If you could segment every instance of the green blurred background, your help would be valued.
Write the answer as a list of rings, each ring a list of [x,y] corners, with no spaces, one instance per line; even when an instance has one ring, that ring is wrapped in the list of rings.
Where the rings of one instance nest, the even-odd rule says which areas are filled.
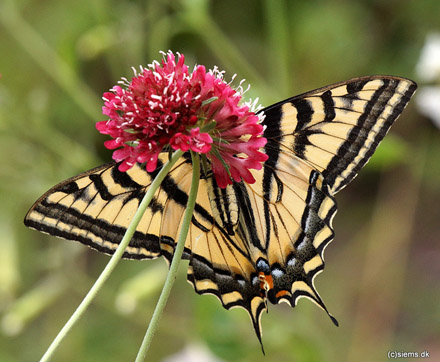
[[[57,182],[110,160],[111,155],[103,146],[104,137],[95,130],[94,123],[103,119],[100,96],[123,76],[132,77],[130,67],[160,59],[159,50],[184,52],[188,64],[217,65],[227,72],[226,80],[235,73],[253,86],[247,95],[266,105],[324,85],[362,75],[387,74],[403,76],[419,81],[415,69],[427,35],[440,29],[440,4],[438,0],[341,1],[212,1],[206,0],[152,1],[78,0],[71,2],[51,0],[2,0],[0,7],[0,180],[0,361],[33,361],[39,359],[108,261],[108,257],[71,242],[63,241],[25,228],[22,221],[27,210],[38,197]],[[440,360],[440,208],[440,132],[428,118],[421,115],[412,101],[361,175],[337,197],[340,211],[335,219],[336,239],[326,250],[326,269],[315,282],[329,310],[341,323],[337,329],[325,314],[304,298],[294,310],[286,305],[269,306],[270,312],[262,317],[266,358],[262,354],[248,318],[244,310],[225,311],[213,296],[198,296],[185,281],[186,261],[182,267],[149,354],[149,361],[184,360],[182,351],[193,354],[190,361],[379,361],[387,359],[387,351],[429,351],[432,360]],[[141,262],[123,260],[95,302],[55,355],[56,361],[133,361],[152,313],[167,270],[164,260]]]

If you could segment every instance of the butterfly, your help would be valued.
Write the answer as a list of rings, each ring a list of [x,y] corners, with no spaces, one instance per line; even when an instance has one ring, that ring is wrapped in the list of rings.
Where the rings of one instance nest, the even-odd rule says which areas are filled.
[[[189,260],[188,279],[198,294],[214,294],[225,308],[242,307],[248,312],[260,344],[262,334],[260,321],[262,312],[266,310],[268,301],[274,304],[285,302],[294,307],[300,298],[307,297],[328,313],[335,324],[336,320],[328,311],[314,285],[314,277],[324,269],[324,249],[334,237],[332,221],[337,209],[334,196],[351,181],[368,161],[391,126],[404,109],[417,87],[413,81],[395,76],[367,76],[334,84],[290,98],[263,109],[266,144],[263,151],[269,156],[260,171],[251,170],[256,181],[253,185],[242,182],[219,188],[211,171],[203,168],[194,213],[182,258]],[[26,226],[58,237],[78,241],[104,253],[111,254],[115,251],[139,204],[152,181],[168,158],[168,153],[164,152],[159,157],[157,170],[148,173],[143,165],[138,164],[126,172],[120,172],[115,162],[105,164],[62,182],[51,189],[35,202],[25,217]],[[123,256],[128,259],[152,259],[162,256],[171,263],[191,184],[192,166],[189,157],[183,157],[174,165],[155,194]]]

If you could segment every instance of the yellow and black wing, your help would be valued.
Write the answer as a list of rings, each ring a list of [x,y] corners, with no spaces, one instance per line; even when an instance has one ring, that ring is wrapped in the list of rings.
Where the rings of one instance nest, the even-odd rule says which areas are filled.
[[[402,78],[375,76],[355,79],[316,90],[278,103],[263,110],[266,115],[264,135],[268,140],[264,150],[269,156],[261,171],[251,171],[257,181],[253,184],[235,183],[222,190],[218,187],[211,173],[202,174],[191,227],[186,242],[183,257],[189,260],[188,278],[198,294],[212,294],[218,297],[225,308],[242,307],[248,311],[258,337],[261,341],[260,318],[268,300],[273,303],[286,302],[294,307],[299,297],[308,297],[322,308],[326,309],[313,284],[314,277],[324,268],[323,250],[333,238],[332,219],[337,209],[333,195],[354,178],[359,170],[368,160],[394,121],[403,110],[416,88],[415,83]],[[51,189],[36,202],[25,217],[25,225],[67,239],[79,241],[100,251],[111,254],[117,247],[142,198],[168,155],[161,155],[156,172],[149,173],[139,164],[125,173],[119,172],[116,163],[104,165],[67,180]],[[188,159],[182,158],[169,173],[151,202],[124,254],[125,258],[148,259],[164,256],[170,262],[187,201],[191,181],[192,167]]]
[[[44,194],[31,208],[25,218],[25,224],[30,227],[49,234],[71,240],[78,241],[104,253],[112,254],[117,247],[154,176],[148,173],[138,165],[132,168],[129,172],[125,173],[119,171],[116,163],[109,163],[93,169],[65,181],[57,185]],[[175,192],[169,190],[175,186],[168,181],[172,178],[172,174],[180,171],[179,163],[167,177],[150,204],[123,256],[132,259],[156,258],[162,254],[161,250],[160,231],[162,224],[169,225],[177,229],[179,221],[179,204],[170,208],[171,199],[167,196]],[[167,237],[171,237],[175,234],[165,235],[163,242],[167,243]]]
[[[330,315],[314,286],[314,277],[324,269],[324,249],[334,237],[332,221],[337,209],[334,194],[348,184],[368,161],[392,124],[402,112],[416,89],[416,84],[408,79],[386,76],[374,76],[354,79],[329,86],[291,98],[262,110],[266,114],[264,136],[268,141],[263,151],[270,156],[260,171],[251,171],[257,182],[253,184],[236,183],[222,190],[217,187],[214,180],[209,180],[208,193],[215,224],[214,230],[222,230],[220,242],[209,233],[205,234],[207,249],[214,243],[220,248],[230,244],[239,245],[244,257],[250,257],[250,271],[240,285],[240,275],[231,270],[226,273],[227,277],[218,277],[224,269],[221,262],[216,266],[218,273],[208,274],[204,267],[212,258],[208,257],[202,263],[190,268],[189,278],[193,283],[197,292],[217,294],[226,308],[233,306],[242,306],[250,313],[257,335],[261,341],[260,318],[268,300],[275,304],[282,302],[295,306],[299,298],[306,296],[327,312],[336,325],[336,320]],[[199,251],[193,247],[191,255],[197,255]],[[223,265],[231,261],[233,257],[226,257]]]
[[[292,306],[296,305],[298,298],[307,297],[329,313],[314,286],[314,277],[324,269],[324,249],[333,238],[332,220],[337,210],[334,195],[351,181],[368,161],[392,124],[402,112],[416,89],[416,83],[403,78],[387,76],[373,76],[358,78],[321,88],[283,101],[262,110],[266,116],[264,122],[265,129],[264,137],[268,140],[264,150],[269,157],[261,171],[253,171],[256,184],[235,186],[244,190],[247,197],[241,196],[240,206],[244,207],[251,216],[239,224],[242,229],[243,239],[248,240],[251,250],[251,256],[265,291],[265,297],[272,303],[286,302]],[[261,315],[254,315],[257,321]],[[329,314],[335,324],[336,320]]]
[[[156,172],[149,173],[139,163],[126,172],[119,172],[117,163],[110,163],[93,169],[63,182],[46,192],[31,208],[24,219],[27,226],[58,237],[78,241],[104,253],[111,254],[115,251],[150,184],[167,159],[168,154],[161,154]],[[249,311],[258,334],[260,338],[259,318],[260,312],[264,305],[264,299],[260,294],[259,283],[250,283],[257,276],[248,241],[226,227],[226,222],[221,221],[218,212],[213,214],[211,209],[218,201],[213,194],[214,190],[220,194],[225,191],[217,187],[211,173],[208,177],[204,175],[200,181],[199,190],[191,225],[182,258],[189,259],[188,279],[199,294],[215,294],[227,309],[240,306]],[[187,202],[192,178],[192,166],[188,159],[182,158],[170,171],[155,194],[146,212],[143,216],[123,256],[130,259],[151,259],[163,255],[170,263]],[[229,220],[239,217],[237,213],[228,212],[234,208],[232,198],[230,203],[226,205]]]
[[[301,232],[305,238],[319,240],[320,244],[327,241],[316,236],[318,228],[314,224],[319,218],[322,234],[328,240],[333,234],[329,226],[331,216],[336,210],[333,200],[326,192],[322,176],[303,161],[299,159],[293,173],[291,156],[284,154],[279,157],[277,176],[281,188],[274,199],[266,199],[260,188],[262,173],[255,173],[256,185],[236,184],[220,190],[211,174],[202,176],[191,227],[186,241],[183,258],[189,260],[188,278],[198,294],[212,294],[218,297],[225,308],[242,307],[248,311],[259,339],[261,340],[260,315],[266,308],[266,298],[275,303],[281,300],[294,301],[305,293],[324,307],[312,285],[295,272],[302,269],[310,252],[306,243],[295,248],[293,241]],[[140,164],[125,172],[119,172],[117,163],[109,163],[67,180],[52,188],[35,203],[26,216],[25,224],[40,231],[66,239],[78,241],[104,253],[112,254],[118,246],[138,206],[155,176],[167,157],[164,153],[158,163],[158,169],[152,173],[147,172]],[[132,259],[151,259],[163,255],[170,263],[188,198],[192,175],[192,164],[183,157],[169,173],[154,196],[123,256]],[[266,296],[262,285],[261,275],[274,274],[274,286]],[[275,245],[266,241],[273,237],[280,241]],[[270,214],[269,222],[264,221],[266,207]],[[318,270],[320,266],[313,261],[314,268]],[[295,277],[295,291],[292,285]]]
[[[324,87],[280,102],[265,109],[266,118],[264,123],[267,127],[265,137],[269,140],[268,151],[269,157],[267,164],[276,165],[278,152],[282,148],[289,150],[312,165],[316,170],[322,173],[333,194],[345,187],[368,161],[391,126],[406,106],[417,87],[413,81],[404,78],[389,76],[371,76],[358,78]]]

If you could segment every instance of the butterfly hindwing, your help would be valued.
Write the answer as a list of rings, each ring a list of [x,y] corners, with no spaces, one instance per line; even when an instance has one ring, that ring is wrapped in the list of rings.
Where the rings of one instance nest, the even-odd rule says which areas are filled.
[[[336,210],[336,204],[328,189],[321,174],[291,152],[282,151],[279,155],[276,169],[265,164],[264,172],[252,172],[257,182],[246,185],[246,194],[251,203],[249,209],[253,214],[253,219],[258,220],[257,229],[253,231],[261,241],[257,246],[251,245],[251,256],[254,261],[260,280],[260,287],[266,290],[265,297],[272,303],[286,302],[294,308],[300,297],[308,297],[326,311],[327,310],[314,286],[314,278],[324,267],[323,253],[326,246],[333,238],[332,220]],[[251,234],[250,223],[242,223],[243,233]]]

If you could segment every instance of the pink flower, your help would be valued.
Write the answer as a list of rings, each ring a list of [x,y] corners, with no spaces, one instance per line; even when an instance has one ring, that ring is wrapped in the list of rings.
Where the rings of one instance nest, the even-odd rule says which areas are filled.
[[[266,144],[266,139],[262,137],[263,131],[260,117],[253,112],[247,104],[239,105],[243,92],[242,88],[234,89],[223,80],[223,73],[217,70],[207,71],[204,66],[199,65],[190,73],[184,62],[184,56],[179,54],[177,64],[174,53],[168,52],[161,65],[156,61],[147,68],[141,68],[140,74],[136,74],[130,83],[125,78],[121,83],[126,87],[116,86],[102,96],[104,100],[103,114],[110,118],[106,121],[99,122],[95,125],[99,132],[110,135],[113,139],[105,142],[107,149],[114,149],[113,159],[120,163],[119,170],[124,171],[129,169],[137,162],[146,164],[147,171],[151,172],[156,169],[159,153],[170,147],[175,150],[179,149],[185,152],[189,150],[205,155],[210,162],[218,185],[223,188],[235,181],[255,182],[249,169],[261,169],[262,163],[267,160],[267,155],[259,150]]]

